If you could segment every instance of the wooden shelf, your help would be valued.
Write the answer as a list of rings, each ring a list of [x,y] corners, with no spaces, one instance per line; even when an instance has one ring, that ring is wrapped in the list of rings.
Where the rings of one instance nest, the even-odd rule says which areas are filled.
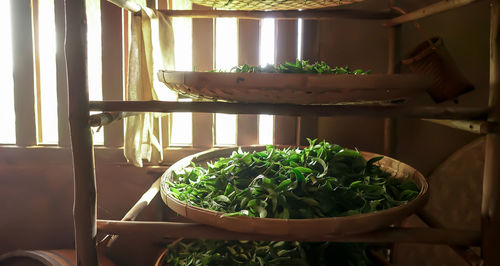
[[[243,240],[255,240],[278,241],[282,240],[312,241],[353,242],[370,242],[375,243],[398,242],[405,242],[435,244],[441,244],[467,246],[477,246],[480,242],[480,232],[478,231],[426,228],[388,228],[368,233],[348,235],[325,235],[312,238],[298,238],[294,236],[287,235],[279,236],[263,235],[233,232],[196,223],[127,221],[101,220],[97,220],[97,226],[99,231],[105,233],[115,235],[129,235],[140,234],[153,240],[160,240],[166,238],[177,238],[181,237],[195,239]]]
[[[193,112],[216,113],[245,114],[265,114],[288,115],[345,116],[389,117],[427,118],[434,119],[482,120],[486,118],[489,112],[489,108],[483,107],[452,107],[430,106],[409,106],[393,104],[391,105],[304,105],[282,104],[263,104],[241,103],[213,102],[176,102],[154,101],[90,101],[89,105],[90,111],[110,111],[133,112]]]

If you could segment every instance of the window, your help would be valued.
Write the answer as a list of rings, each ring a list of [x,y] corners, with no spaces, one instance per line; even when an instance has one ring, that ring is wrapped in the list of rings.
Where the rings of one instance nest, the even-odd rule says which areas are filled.
[[[3,4],[5,5],[5,10],[2,16],[0,16],[0,35],[5,37],[4,41],[0,42],[0,58],[4,58],[0,62],[0,80],[3,80],[2,89],[0,89],[0,111],[2,114],[2,130],[0,130],[0,144],[16,144],[15,120],[14,97],[14,87],[12,74],[13,74],[12,54],[11,21],[10,0]]]

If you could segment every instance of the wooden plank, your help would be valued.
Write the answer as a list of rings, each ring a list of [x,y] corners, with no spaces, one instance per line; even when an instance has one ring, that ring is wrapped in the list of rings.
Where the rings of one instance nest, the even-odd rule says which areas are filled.
[[[175,17],[207,18],[236,17],[242,19],[255,19],[274,18],[278,20],[294,20],[301,18],[308,20],[328,20],[336,18],[361,19],[379,20],[388,19],[395,17],[394,13],[387,9],[381,10],[342,9],[333,9],[329,10],[305,10],[299,11],[295,10],[279,11],[255,11],[211,10],[158,10],[168,16]]]
[[[255,65],[259,65],[259,49],[260,45],[259,41],[260,39],[259,20],[238,19],[238,64],[241,65],[246,64]],[[250,145],[259,143],[258,116],[256,115],[247,115],[241,114],[237,116],[237,134],[236,145]]]
[[[391,105],[303,105],[283,104],[241,103],[215,102],[172,102],[150,101],[91,101],[89,106],[91,111],[114,111],[137,112],[198,112],[238,114],[268,114],[291,115],[342,116],[392,117],[429,118],[442,119],[484,120],[489,112],[489,108],[477,107],[456,107],[434,106],[413,106]]]
[[[68,147],[71,145],[70,138],[70,132],[68,120],[68,102],[67,85],[66,64],[66,60],[64,52],[65,25],[64,0],[55,0],[54,5],[56,37],[56,64],[57,86],[58,130],[58,144],[62,147]]]
[[[31,5],[30,1],[10,0],[11,11],[12,43],[13,65],[14,100],[16,121],[16,144],[20,146],[27,146],[36,145],[37,141],[36,130],[35,105],[35,101],[33,49],[33,35],[31,9]]]
[[[392,19],[385,23],[384,26],[393,26],[427,17],[443,12],[455,9],[461,7],[465,6],[478,1],[479,0],[443,0],[438,2],[408,13]]]
[[[493,133],[488,134],[486,138],[485,163],[483,177],[483,188],[481,213],[482,227],[482,237],[481,250],[485,265],[500,265],[500,252],[497,251],[500,244],[500,165],[498,161],[500,157],[500,138],[498,131]],[[500,32],[500,0],[490,0],[490,80],[489,105],[492,111],[488,121],[500,122],[500,40],[499,36]]]
[[[122,11],[112,4],[106,1],[101,1],[101,25],[102,47],[102,91],[104,100],[123,100],[124,92],[122,54],[123,50],[122,41],[122,27]],[[107,147],[122,147],[124,142],[123,120],[120,120],[106,127],[104,131],[104,145]]]
[[[98,227],[100,231],[108,234],[133,235],[141,234],[142,236],[154,239],[183,237],[187,239],[197,239],[202,238],[206,239],[235,240],[270,240],[277,241],[282,240],[295,241],[321,241],[344,242],[372,242],[376,243],[405,242],[435,244],[449,244],[475,246],[479,244],[480,238],[480,233],[476,231],[424,228],[388,228],[362,234],[342,235],[326,235],[314,237],[310,237],[298,238],[287,235],[276,236],[234,232],[195,223],[156,222],[122,221],[102,220],[98,220]]]
[[[194,18],[192,21],[193,66],[198,71],[208,71],[214,69],[214,20],[211,18]],[[213,124],[214,124],[213,114],[209,113],[193,113],[193,147],[199,147],[208,148],[212,147],[214,140]],[[210,8],[197,5],[192,5],[193,10],[210,10]]]
[[[86,62],[87,44],[86,37],[87,27],[86,23],[85,2],[65,0],[66,20],[66,38],[65,51],[67,60],[68,78],[69,114],[72,145],[75,189],[74,198],[75,243],[77,255],[77,265],[98,265],[96,246],[96,237],[97,231],[96,224],[97,212],[95,171],[91,129],[88,123],[89,114],[88,101],[89,100]]]
[[[279,20],[275,22],[276,24],[276,49],[275,47],[276,55],[276,64],[281,64],[287,62],[295,62],[297,55],[297,20],[286,20],[279,21]],[[278,115],[274,117],[274,144],[283,145],[297,145],[297,133],[298,117],[294,116],[284,116]]]

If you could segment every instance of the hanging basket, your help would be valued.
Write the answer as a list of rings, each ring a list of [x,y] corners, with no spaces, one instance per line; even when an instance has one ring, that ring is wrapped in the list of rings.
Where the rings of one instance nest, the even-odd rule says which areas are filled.
[[[379,211],[348,216],[307,219],[295,219],[261,218],[245,216],[234,216],[228,217],[223,215],[224,213],[202,208],[185,203],[172,196],[167,181],[175,183],[173,173],[191,165],[191,162],[198,164],[216,160],[222,157],[227,157],[240,148],[233,146],[232,148],[216,149],[210,150],[189,156],[173,164],[162,176],[160,186],[162,199],[174,212],[193,221],[236,232],[269,235],[285,235],[300,238],[312,238],[329,234],[342,234],[363,233],[383,228],[401,220],[414,213],[426,203],[428,196],[428,185],[423,175],[418,171],[410,166],[389,157],[385,157],[379,161],[380,167],[397,178],[411,178],[419,187],[420,191],[416,198],[403,205]],[[260,151],[265,150],[266,146],[241,147],[243,151]],[[380,155],[374,153],[362,152],[366,160]]]
[[[442,39],[438,37],[433,38],[423,42],[416,47],[410,54],[409,58],[401,61],[412,71],[417,74],[423,74],[428,76],[432,79],[433,83],[431,87],[427,91],[433,99],[437,103],[452,99],[458,96],[474,89],[474,86],[469,82],[465,78],[449,53],[443,43]]]
[[[234,10],[287,10],[310,9],[314,9],[339,6],[356,2],[361,2],[364,0],[190,0],[195,4],[206,6],[219,9]]]

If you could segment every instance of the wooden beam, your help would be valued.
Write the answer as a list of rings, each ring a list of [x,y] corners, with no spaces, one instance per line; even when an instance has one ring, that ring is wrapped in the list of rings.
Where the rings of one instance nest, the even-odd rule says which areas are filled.
[[[243,11],[221,10],[158,10],[168,16],[173,17],[209,18],[213,18],[234,17],[242,19],[254,19],[274,18],[278,20],[294,20],[300,18],[308,20],[329,20],[337,18],[362,19],[373,20],[379,20],[395,18],[396,14],[388,9],[379,10],[344,9],[340,9],[323,10],[305,10],[299,11],[295,10],[281,11]]]
[[[478,1],[479,0],[443,0],[438,2],[408,13],[392,19],[385,23],[384,26],[391,26],[398,25],[404,23],[413,21],[443,12],[455,9],[460,7],[465,6]]]
[[[489,108],[481,107],[461,107],[427,106],[375,105],[304,105],[282,104],[267,104],[212,102],[172,102],[150,101],[91,101],[89,105],[90,110],[95,111],[114,111],[137,112],[213,112],[233,114],[269,114],[292,115],[342,116],[356,116],[379,117],[402,117],[419,118],[452,119],[477,120],[485,119],[489,112]]]
[[[486,266],[493,265],[500,265],[500,254],[499,250],[500,242],[500,165],[498,161],[500,157],[500,137],[498,131],[488,134],[486,138],[485,163],[483,175],[482,204],[481,210],[482,234],[481,252]],[[491,111],[489,121],[496,122],[500,122],[500,40],[499,36],[500,32],[500,0],[490,0],[490,7],[490,85],[489,104]]]
[[[29,146],[37,144],[36,128],[35,107],[34,67],[32,15],[31,10],[31,1],[10,0],[11,12],[12,42],[13,64],[14,100],[16,123],[16,144],[19,146]]]
[[[202,238],[206,239],[235,240],[271,240],[276,241],[280,240],[287,241],[321,241],[344,242],[371,242],[376,243],[405,242],[435,244],[444,244],[467,245],[474,246],[479,244],[480,237],[480,233],[476,231],[456,230],[424,228],[387,228],[367,233],[348,235],[325,235],[299,238],[291,235],[284,235],[276,236],[234,232],[195,223],[159,222],[152,222],[99,220],[98,227],[100,231],[108,234],[129,235],[134,235],[141,234],[141,236],[150,237],[154,239],[183,237],[187,239],[197,239]]]
[[[123,100],[124,91],[123,76],[122,54],[123,50],[122,39],[122,25],[122,14],[121,9],[117,8],[112,4],[106,1],[101,1],[101,22],[102,50],[102,94],[104,100]],[[123,121],[121,120],[106,127],[104,131],[104,145],[107,147],[122,147],[124,143],[123,125]]]
[[[497,122],[479,121],[454,120],[446,120],[426,119],[422,119],[425,121],[445,126],[465,131],[476,134],[486,134],[492,132],[496,132],[497,128]]]
[[[69,114],[73,157],[74,177],[74,203],[75,243],[77,255],[77,265],[98,265],[96,246],[96,237],[97,233],[96,222],[97,215],[96,200],[96,186],[94,166],[94,159],[91,129],[88,123],[89,116],[88,99],[89,101],[86,61],[87,63],[87,31],[85,5],[84,1],[65,0],[66,20],[66,40],[65,51],[67,60],[68,80]]]

